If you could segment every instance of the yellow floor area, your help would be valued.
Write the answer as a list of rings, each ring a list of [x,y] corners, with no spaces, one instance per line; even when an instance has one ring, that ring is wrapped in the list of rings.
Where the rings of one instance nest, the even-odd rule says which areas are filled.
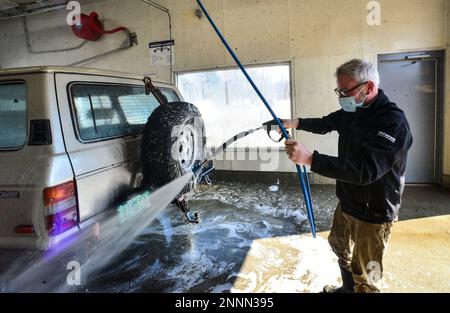
[[[391,241],[385,256],[385,264],[386,272],[385,279],[387,286],[384,292],[450,292],[450,215],[441,216],[403,221],[396,224],[393,230]]]
[[[315,239],[308,235],[268,238],[254,241],[249,252],[233,285],[232,292],[319,292],[325,284],[339,285],[340,281],[337,261],[326,240],[329,232],[323,232]],[[420,292],[450,292],[450,215],[440,216],[403,221],[396,223],[392,231],[392,236],[385,257],[385,270],[383,286],[383,292],[397,292],[401,293]]]

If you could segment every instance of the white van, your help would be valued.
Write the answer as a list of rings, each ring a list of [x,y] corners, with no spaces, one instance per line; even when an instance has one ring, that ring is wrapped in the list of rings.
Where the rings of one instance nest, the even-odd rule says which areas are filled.
[[[146,94],[143,77],[122,73],[82,68],[56,67],[31,67],[14,69],[0,70],[0,249],[47,249],[74,233],[95,224],[99,217],[132,190],[140,187],[143,176],[140,157],[142,133],[149,118],[161,105],[155,96]],[[161,91],[169,103],[183,104],[181,95],[174,85],[162,82],[154,82],[154,86]],[[182,160],[180,170],[187,170],[194,162]],[[180,146],[180,151],[187,151]],[[198,154],[192,157],[201,158]]]

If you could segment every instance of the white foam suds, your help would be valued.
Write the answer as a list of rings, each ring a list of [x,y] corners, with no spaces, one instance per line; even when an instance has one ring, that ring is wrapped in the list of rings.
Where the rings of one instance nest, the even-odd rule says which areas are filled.
[[[170,218],[165,210],[158,218],[158,220],[161,224],[163,227],[164,233],[166,240],[167,244],[171,245],[170,244],[172,240],[173,232],[173,231],[170,219]]]
[[[110,240],[99,244],[97,253],[82,264],[83,277],[92,273],[96,274],[89,291],[98,292],[228,292],[319,292],[325,284],[337,284],[338,270],[337,261],[324,238],[315,239],[298,234],[307,230],[304,223],[307,219],[301,195],[296,189],[283,187],[283,192],[268,192],[268,185],[258,184],[226,184],[199,187],[196,192],[188,196],[191,208],[200,213],[201,224],[188,224],[183,214],[173,206],[168,210],[162,210],[147,216],[147,210],[142,210],[137,221],[130,219],[118,227],[117,222],[102,228],[101,236]],[[169,193],[176,195],[180,183],[162,191],[164,195],[154,195],[161,200],[151,199],[152,207],[167,206]],[[0,283],[0,290],[7,292],[15,290],[39,276],[27,278],[21,274],[13,287]],[[334,204],[322,197],[325,201],[315,210],[316,216],[329,218]],[[34,272],[27,269],[27,273],[42,272],[49,275],[54,269],[51,262],[40,265],[33,262]],[[75,291],[58,281],[58,285],[49,288],[48,283],[44,291]],[[31,286],[21,291],[43,291]]]
[[[281,293],[304,292],[318,292],[322,290],[323,286],[330,284],[335,285],[341,285],[338,279],[339,275],[339,271],[336,257],[331,250],[326,240],[319,238],[315,239],[307,236],[290,236],[270,239],[270,243],[265,244],[264,240],[254,242],[247,257],[252,265],[248,270],[245,266],[241,269],[237,282],[232,288],[231,292],[261,292],[266,293],[277,292]],[[282,253],[277,249],[273,247],[275,241],[280,247],[284,246],[288,248],[289,253]],[[264,276],[264,280],[259,278]]]
[[[220,293],[227,292],[231,290],[233,286],[231,283],[224,283],[226,284],[217,285],[211,288],[212,289],[208,291],[211,293]]]

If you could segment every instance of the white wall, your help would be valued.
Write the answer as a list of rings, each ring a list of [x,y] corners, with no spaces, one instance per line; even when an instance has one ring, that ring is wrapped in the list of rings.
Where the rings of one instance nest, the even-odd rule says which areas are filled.
[[[294,111],[297,116],[321,116],[339,108],[333,90],[335,86],[334,70],[343,62],[354,57],[364,57],[376,62],[377,54],[432,49],[447,49],[450,43],[449,7],[450,0],[380,0],[382,11],[382,26],[369,26],[366,21],[368,0],[204,0],[205,5],[244,64],[258,64],[291,61],[293,71]],[[139,46],[96,62],[92,62],[87,66],[141,73],[157,72],[159,78],[168,79],[168,67],[153,68],[148,65],[148,42],[167,39],[167,20],[164,14],[138,0],[111,0],[102,3],[85,7],[84,12],[96,10],[104,17],[107,28],[123,24],[138,34]],[[234,66],[234,63],[204,17],[201,21],[193,14],[197,6],[194,0],[161,0],[157,1],[171,10],[174,36],[176,43],[176,63],[174,69],[178,72]],[[80,51],[64,54],[31,56],[26,52],[21,19],[0,22],[0,64],[5,67],[45,64],[63,64],[83,58],[116,46],[122,39],[119,34],[106,37],[99,43],[92,43]],[[65,15],[61,12],[29,18],[34,29],[35,49],[52,48],[71,45],[78,42],[64,24]],[[312,149],[316,149],[324,153],[337,154],[337,135],[319,136],[299,132],[295,136]],[[219,167],[230,169],[262,169],[254,162],[236,162],[219,162]],[[445,134],[450,134],[450,87],[448,81],[446,85]],[[450,135],[445,135],[444,173],[450,176]],[[279,154],[283,162],[279,170],[292,171],[293,167],[284,154]],[[450,77],[450,58],[447,58],[447,76]]]
[[[81,65],[82,66],[146,74],[155,73],[162,79],[169,80],[169,67],[154,68],[150,67],[148,42],[168,39],[168,19],[166,14],[150,6],[139,0],[110,0],[82,6],[82,12],[88,14],[93,11],[98,12],[107,30],[122,26],[129,28],[131,32],[136,32],[138,37],[139,45],[128,50],[113,54],[102,59]],[[126,34],[122,32],[102,37],[99,41],[89,43],[80,49],[69,52],[33,55],[27,52],[22,18],[0,21],[0,67],[18,67],[36,65],[66,65],[119,47],[126,39]],[[64,10],[32,16],[27,18],[30,35],[34,50],[47,50],[74,47],[83,41],[74,36],[70,28],[66,23],[66,15],[70,12]],[[156,2],[166,6],[166,2],[161,0]]]
[[[244,64],[270,63],[287,60],[291,61],[294,74],[294,111],[298,117],[321,116],[338,109],[335,95],[332,91],[335,87],[334,70],[343,62],[354,57],[364,57],[376,62],[378,54],[385,53],[432,49],[445,49],[448,45],[448,0],[432,0],[428,1],[410,0],[381,0],[382,17],[380,26],[369,26],[366,21],[368,12],[366,6],[369,1],[361,0],[274,0],[204,0],[205,5]],[[234,62],[228,55],[204,17],[200,22],[192,13],[196,7],[194,1],[174,0],[168,2],[174,15],[174,28],[177,45],[177,58],[176,71],[186,71],[198,69],[233,66]],[[337,154],[337,135],[317,136],[302,132],[296,134],[297,139],[302,140],[309,147],[324,153]],[[445,173],[450,175],[450,138],[446,135],[445,156]],[[228,169],[246,168],[241,162],[226,162],[218,165]],[[446,109],[445,133],[450,133],[450,110]],[[292,170],[292,164],[284,163],[281,170]],[[446,101],[446,108],[450,106],[450,95]],[[447,96],[450,90],[447,83]]]
[[[445,126],[444,131],[444,156],[443,175],[444,173],[443,181],[445,185],[450,186],[450,0],[447,0],[447,29],[446,27],[447,34],[447,38],[446,45],[447,49],[446,60],[447,65],[446,70],[446,100],[444,111],[445,116],[444,121]]]

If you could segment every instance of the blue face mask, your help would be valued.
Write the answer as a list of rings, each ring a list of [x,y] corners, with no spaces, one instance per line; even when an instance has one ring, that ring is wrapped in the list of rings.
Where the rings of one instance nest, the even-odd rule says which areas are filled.
[[[357,103],[356,101],[356,97],[362,90],[362,88],[359,93],[355,96],[345,97],[343,97],[339,98],[339,101],[340,105],[344,111],[349,112],[356,112],[357,108],[363,108],[364,106],[364,102],[367,98],[367,95],[362,99],[360,103]]]

